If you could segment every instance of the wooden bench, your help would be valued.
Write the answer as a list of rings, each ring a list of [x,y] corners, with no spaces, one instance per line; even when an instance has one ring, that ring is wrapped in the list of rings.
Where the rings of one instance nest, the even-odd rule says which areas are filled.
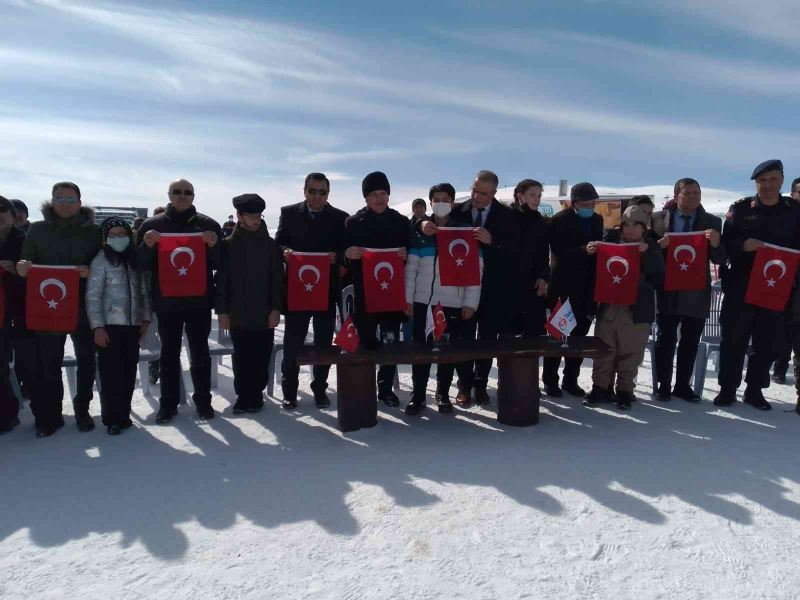
[[[595,337],[581,337],[569,338],[567,347],[543,335],[537,338],[513,338],[490,341],[473,340],[454,342],[440,349],[411,342],[396,343],[373,350],[361,348],[354,353],[345,353],[335,346],[323,349],[306,346],[298,354],[298,365],[331,364],[337,367],[337,392],[338,424],[341,431],[347,432],[377,425],[376,376],[376,365],[387,364],[454,363],[481,359],[498,358],[497,420],[502,424],[516,426],[531,426],[539,421],[539,358],[543,356],[559,356],[593,358],[606,354],[610,347]]]

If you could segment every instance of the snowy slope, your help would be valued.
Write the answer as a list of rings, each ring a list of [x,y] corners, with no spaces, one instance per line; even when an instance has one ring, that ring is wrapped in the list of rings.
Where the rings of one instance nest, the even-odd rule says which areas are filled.
[[[610,408],[586,409],[573,397],[541,402],[544,414],[538,426],[520,429],[497,425],[494,406],[441,415],[430,409],[420,418],[408,418],[398,409],[381,408],[377,427],[344,435],[336,430],[335,410],[316,411],[309,395],[308,372],[302,369],[300,408],[291,414],[281,410],[279,386],[262,414],[244,417],[231,416],[232,376],[226,357],[213,404],[225,412],[209,423],[198,423],[187,406],[170,427],[153,425],[155,399],[136,392],[133,429],[114,439],[101,430],[81,435],[70,418],[67,427],[48,440],[35,440],[29,409],[24,410],[22,427],[0,438],[0,502],[0,596],[3,600],[144,598],[345,599],[535,598],[696,599],[796,598],[800,585],[796,564],[800,551],[800,463],[797,458],[800,417],[793,412],[793,389],[774,385],[766,395],[776,402],[774,411],[763,414],[741,404],[719,411],[710,404],[656,403],[650,400],[648,361],[640,374],[639,401],[627,415]],[[402,398],[408,400],[410,369],[402,367]],[[714,397],[714,375],[709,371],[706,398]],[[590,368],[586,365],[579,381],[588,387]]]

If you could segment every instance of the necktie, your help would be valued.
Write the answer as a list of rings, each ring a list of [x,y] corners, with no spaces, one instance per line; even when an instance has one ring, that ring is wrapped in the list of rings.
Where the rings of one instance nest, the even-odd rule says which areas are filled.
[[[483,225],[483,219],[482,215],[485,208],[477,208],[477,214],[473,224],[474,227],[482,227]]]
[[[681,230],[685,233],[691,231],[692,221],[691,215],[682,215],[682,217],[684,221],[683,230]]]

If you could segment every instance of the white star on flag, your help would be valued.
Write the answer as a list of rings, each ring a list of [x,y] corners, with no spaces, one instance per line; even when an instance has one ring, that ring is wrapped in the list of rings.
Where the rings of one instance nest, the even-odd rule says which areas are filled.
[[[619,284],[621,281],[621,277],[617,276],[614,276],[612,277],[614,285],[615,284]]]
[[[689,266],[687,263],[681,263],[680,266],[681,271],[687,271]]]
[[[178,270],[179,277],[180,276],[186,276],[188,271],[189,270],[185,267],[180,267]]]
[[[382,290],[387,290],[389,286],[390,285],[386,282],[381,282],[380,286]]]
[[[306,284],[305,285],[305,290],[309,292],[311,292],[313,289],[313,284],[308,283]]]
[[[774,287],[776,282],[774,279],[768,279],[767,281],[768,287]]]
[[[58,304],[58,302],[54,300],[49,300],[48,302],[47,300],[48,307],[53,310],[57,308]]]
[[[462,266],[464,261],[462,258],[459,258],[455,260],[457,266]]]

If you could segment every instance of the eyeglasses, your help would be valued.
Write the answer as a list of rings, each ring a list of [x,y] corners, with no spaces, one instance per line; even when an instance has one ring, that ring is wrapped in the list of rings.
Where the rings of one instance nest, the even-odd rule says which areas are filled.
[[[323,197],[328,195],[329,191],[327,190],[322,189],[306,188],[306,192],[310,195],[314,196],[318,195]]]
[[[173,189],[170,193],[175,196],[183,195],[186,196],[194,196],[194,191],[192,190],[183,190]]]
[[[52,199],[55,204],[67,204],[72,205],[77,203],[78,201],[77,197],[72,196],[68,197],[56,197]]]

